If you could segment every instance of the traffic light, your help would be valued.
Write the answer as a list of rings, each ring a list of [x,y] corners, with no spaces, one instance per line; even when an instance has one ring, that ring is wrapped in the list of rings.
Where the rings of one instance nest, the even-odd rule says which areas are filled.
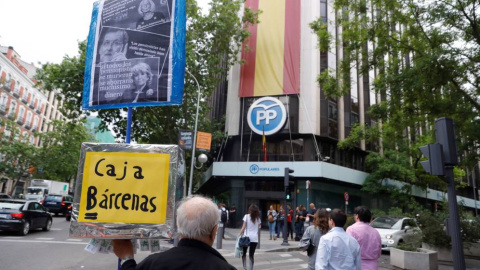
[[[294,176],[289,173],[294,173],[294,170],[287,167],[288,168],[285,168],[284,182],[285,190],[285,198],[287,201],[291,201],[292,200],[291,191],[294,190]]]
[[[285,198],[287,201],[291,201],[292,199],[291,195],[291,191],[290,187],[286,187]]]
[[[429,144],[425,146],[419,147],[422,153],[428,160],[422,161],[420,163],[425,171],[430,174],[435,175],[444,175],[444,163],[442,145],[438,143],[433,144]]]

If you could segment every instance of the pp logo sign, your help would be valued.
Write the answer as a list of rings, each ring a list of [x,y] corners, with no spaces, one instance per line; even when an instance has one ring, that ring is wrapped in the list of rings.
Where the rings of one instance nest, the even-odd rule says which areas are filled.
[[[282,102],[275,98],[269,97],[264,97],[255,101],[250,107],[248,111],[247,119],[249,126],[252,130],[254,132],[260,135],[262,135],[264,131],[266,135],[270,135],[275,133],[282,129],[285,124],[287,115],[286,110]]]

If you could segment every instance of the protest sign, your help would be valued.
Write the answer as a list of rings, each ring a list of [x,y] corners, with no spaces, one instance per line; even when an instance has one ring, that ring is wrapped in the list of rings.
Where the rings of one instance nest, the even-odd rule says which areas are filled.
[[[182,103],[185,60],[185,1],[177,0],[103,0],[94,4],[90,32],[88,39],[83,96],[83,109],[96,109],[129,107],[178,105]]]
[[[176,202],[182,195],[175,191],[181,187],[185,177],[184,173],[185,169],[183,150],[179,146],[173,145],[144,145],[83,143],[75,191],[70,232],[70,237],[89,238],[149,238],[170,237],[174,232],[174,211]]]

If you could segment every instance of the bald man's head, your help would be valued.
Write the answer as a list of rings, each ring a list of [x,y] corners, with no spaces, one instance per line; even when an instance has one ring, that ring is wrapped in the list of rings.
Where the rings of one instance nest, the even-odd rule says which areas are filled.
[[[213,230],[217,224],[219,219],[218,207],[209,199],[201,196],[194,196],[192,197],[188,197],[183,200],[177,210],[177,226],[178,232],[181,238],[187,238],[191,239],[202,240],[211,235]]]

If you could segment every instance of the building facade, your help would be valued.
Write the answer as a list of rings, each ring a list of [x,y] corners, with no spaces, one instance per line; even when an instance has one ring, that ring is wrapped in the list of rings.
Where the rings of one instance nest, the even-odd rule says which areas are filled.
[[[2,121],[0,128],[0,133],[3,136],[8,136],[12,133],[6,126],[6,121],[10,120],[14,124],[13,128],[17,130],[18,139],[35,146],[41,145],[41,141],[37,135],[40,132],[52,131],[51,121],[56,119],[61,120],[65,119],[59,109],[61,105],[58,95],[55,91],[49,92],[42,89],[37,86],[34,77],[36,73],[36,67],[22,60],[19,54],[11,47],[0,46],[0,117]],[[0,183],[0,192],[5,193],[11,190],[12,181],[2,175]],[[28,173],[26,173],[25,178],[20,180],[14,190],[13,195],[22,193],[28,180]]]
[[[295,185],[291,203],[292,207],[314,203],[317,208],[342,208],[353,214],[353,208],[361,204],[376,208],[387,209],[392,206],[383,198],[373,198],[360,190],[368,174],[365,171],[365,160],[368,150],[382,151],[363,142],[354,150],[339,150],[336,143],[349,136],[353,126],[357,124],[371,125],[371,121],[366,112],[374,104],[378,103],[382,97],[375,93],[372,85],[377,71],[372,70],[366,75],[362,75],[357,66],[350,69],[350,93],[338,98],[328,98],[317,80],[318,75],[327,69],[335,73],[340,67],[344,52],[341,42],[327,52],[320,52],[317,37],[308,25],[319,18],[327,24],[328,31],[332,36],[341,41],[342,29],[336,22],[338,14],[333,7],[333,1],[322,0],[310,1],[247,0],[244,4],[250,8],[262,10],[260,24],[251,26],[249,30],[252,34],[240,56],[245,64],[232,66],[224,83],[214,93],[215,101],[225,100],[225,138],[215,153],[214,161],[207,171],[198,191],[214,196],[224,193],[230,198],[229,204],[235,203],[241,216],[245,213],[249,204],[256,203],[265,214],[270,204],[277,208],[285,201],[284,180],[285,168],[294,169]],[[278,100],[285,108],[286,123],[275,133],[263,136],[262,131],[252,129],[251,121],[255,121],[266,130],[270,124],[267,118],[274,121],[274,115],[280,118],[281,112],[270,112],[268,103],[261,105],[255,103],[265,96]],[[442,192],[429,189],[427,191],[414,187],[413,194],[430,202],[432,206],[447,195]],[[469,207],[474,207],[474,200],[461,197],[458,201],[462,201]],[[256,119],[252,114],[260,106],[265,110],[257,113]],[[391,180],[387,184],[401,186],[402,183]],[[373,19],[374,13],[370,6],[369,16]],[[211,116],[215,118],[220,106]],[[347,192],[348,202],[344,199]],[[365,44],[370,47],[375,44]]]

